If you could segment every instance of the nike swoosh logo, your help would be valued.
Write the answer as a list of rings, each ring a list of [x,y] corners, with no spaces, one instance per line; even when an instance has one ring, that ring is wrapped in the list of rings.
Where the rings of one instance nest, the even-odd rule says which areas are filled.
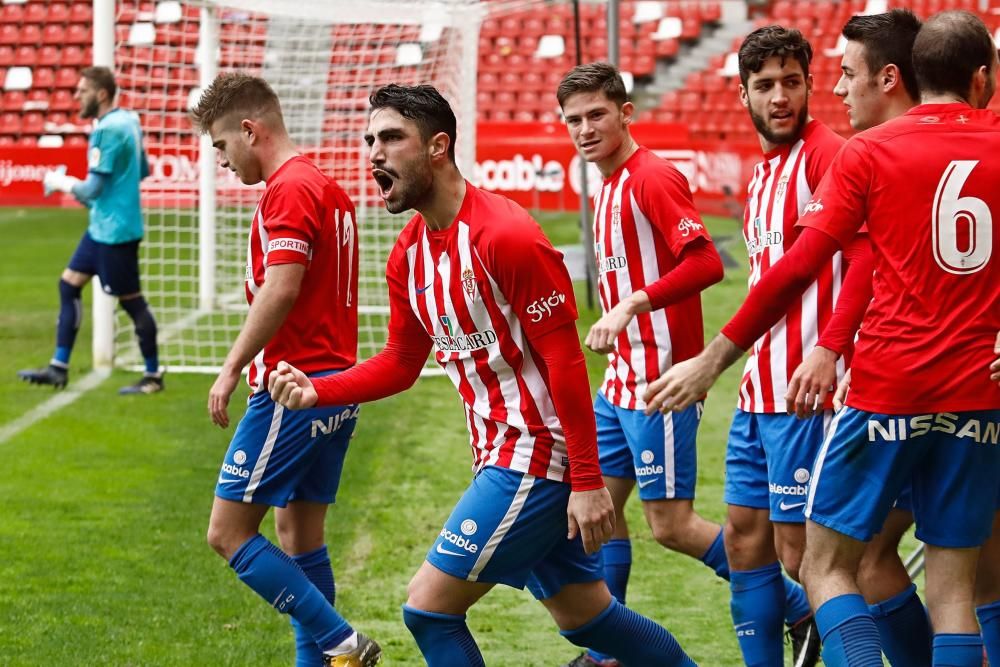
[[[439,542],[436,547],[436,552],[444,555],[461,556],[465,556],[466,554],[460,552],[456,552],[444,549]]]
[[[791,504],[787,504],[783,501],[779,503],[779,507],[782,511],[786,511],[800,507],[802,507],[807,503],[801,502]]]
[[[644,488],[650,484],[658,480],[658,477],[654,477],[654,478],[643,481],[639,481],[638,484],[639,488]]]
[[[751,625],[755,622],[754,621],[750,621],[748,622],[744,622],[733,626],[734,629],[738,629],[746,626]]]
[[[417,294],[421,294],[431,287],[433,283],[432,283],[422,287],[415,287],[415,291]]]
[[[222,484],[233,483],[243,481],[239,478],[225,478],[220,476],[217,483]]]

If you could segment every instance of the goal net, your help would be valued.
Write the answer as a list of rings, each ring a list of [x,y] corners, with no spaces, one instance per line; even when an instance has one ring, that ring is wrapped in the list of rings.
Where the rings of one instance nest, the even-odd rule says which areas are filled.
[[[121,106],[139,113],[153,172],[142,184],[147,235],[141,247],[142,287],[160,326],[160,361],[172,370],[210,372],[218,369],[245,319],[244,287],[248,227],[263,186],[245,187],[227,170],[220,170],[208,137],[196,137],[185,114],[204,87],[221,71],[240,70],[264,77],[278,93],[289,132],[301,151],[342,184],[357,206],[361,267],[359,278],[359,359],[369,357],[383,346],[388,315],[384,270],[387,255],[407,215],[390,216],[381,204],[367,169],[367,155],[362,137],[367,119],[368,94],[384,83],[433,83],[452,104],[459,121],[457,152],[460,167],[470,175],[474,164],[478,29],[486,8],[474,0],[405,1],[393,0],[263,0],[138,2],[118,0],[115,59]],[[112,335],[115,366],[132,367],[140,362],[130,321],[118,310]]]

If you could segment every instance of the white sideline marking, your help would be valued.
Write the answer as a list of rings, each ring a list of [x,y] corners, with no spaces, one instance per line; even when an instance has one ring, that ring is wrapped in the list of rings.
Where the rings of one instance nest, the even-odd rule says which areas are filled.
[[[84,394],[95,388],[110,376],[110,370],[92,370],[79,381],[73,383],[70,388],[59,391],[55,395],[12,422],[0,427],[0,444],[6,443],[10,439],[39,421],[74,402]]]

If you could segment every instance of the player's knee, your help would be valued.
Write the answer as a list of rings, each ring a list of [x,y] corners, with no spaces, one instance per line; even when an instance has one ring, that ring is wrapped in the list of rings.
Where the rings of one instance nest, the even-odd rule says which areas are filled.
[[[227,557],[226,548],[227,541],[225,540],[224,533],[218,526],[210,522],[207,530],[206,539],[209,546],[217,553],[221,556]]]
[[[779,559],[784,569],[790,578],[800,582],[802,557],[802,552],[794,549],[785,549],[779,553]]]
[[[73,284],[61,277],[58,284],[59,293],[62,299],[72,301],[79,299],[82,294],[82,287]]]
[[[157,329],[155,319],[148,307],[148,302],[141,296],[134,298],[121,300],[122,307],[133,321],[135,333],[140,339],[156,337]]]

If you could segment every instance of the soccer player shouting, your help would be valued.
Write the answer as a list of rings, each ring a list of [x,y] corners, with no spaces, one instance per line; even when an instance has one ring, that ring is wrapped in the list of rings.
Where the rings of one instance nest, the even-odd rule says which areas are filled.
[[[839,154],[799,224],[804,228],[797,245],[752,292],[736,316],[698,357],[678,365],[649,388],[650,409],[681,409],[699,398],[718,376],[813,278],[817,270],[867,222],[875,259],[874,298],[866,313],[852,364],[853,385],[816,461],[808,501],[808,536],[802,572],[824,641],[824,661],[830,665],[881,665],[878,631],[854,580],[866,543],[879,528],[905,483],[911,480],[917,537],[927,544],[927,600],[934,632],[933,664],[968,666],[982,664],[982,642],[973,606],[978,549],[990,533],[1000,476],[1000,390],[985,370],[993,360],[993,339],[1000,326],[1000,245],[993,216],[1000,206],[995,184],[1000,177],[1000,119],[984,109],[993,94],[998,63],[995,45],[981,20],[966,12],[943,12],[926,21],[915,40],[912,58],[923,103],[901,116],[853,138]]]
[[[150,173],[137,114],[115,106],[116,84],[113,73],[107,67],[89,67],[82,70],[74,96],[80,103],[80,119],[95,119],[96,124],[88,142],[88,173],[85,181],[66,175],[64,169],[47,171],[43,180],[45,195],[58,191],[71,194],[89,210],[89,225],[59,280],[60,307],[57,322],[55,351],[47,367],[18,371],[18,377],[31,383],[64,387],[68,380],[70,358],[82,320],[82,290],[96,274],[104,291],[114,296],[133,322],[146,372],[136,383],[119,389],[122,395],[154,394],[165,388],[159,368],[156,321],[141,291],[138,255],[144,228],[140,200],[140,181]]]
[[[675,363],[694,356],[704,347],[700,292],[723,277],[723,266],[695,207],[687,180],[674,166],[638,145],[629,133],[634,111],[618,71],[608,63],[595,63],[576,67],[563,78],[557,92],[570,136],[583,158],[596,164],[605,179],[595,198],[594,233],[603,316],[589,331],[585,343],[593,351],[609,355],[609,365],[594,405],[601,470],[615,506],[616,518],[614,536],[602,549],[605,577],[612,594],[624,604],[631,563],[631,542],[623,508],[637,483],[646,519],[656,540],[665,547],[697,558],[727,581],[730,575],[720,526],[701,517],[692,508],[697,474],[696,436],[702,410],[701,402],[678,414],[645,416],[643,395],[647,384]],[[786,578],[786,617],[791,624],[810,614],[804,592],[799,585]],[[591,651],[575,659],[569,667],[618,664],[608,657]]]
[[[285,363],[270,380],[273,399],[290,408],[375,400],[400,392],[414,384],[431,349],[464,401],[474,458],[474,479],[453,511],[410,585],[403,618],[430,667],[485,664],[464,620],[467,610],[497,583],[529,589],[551,614],[564,636],[576,645],[598,649],[630,665],[693,665],[668,631],[613,600],[603,580],[598,549],[612,535],[615,517],[612,502],[601,478],[586,369],[574,323],[576,312],[571,282],[561,257],[527,213],[506,198],[479,190],[464,180],[454,161],[456,118],[447,102],[434,87],[388,85],[373,92],[367,134],[373,176],[389,212],[418,211],[400,234],[386,266],[390,301],[389,335],[385,348],[373,358],[338,376],[312,379]]]
[[[198,130],[209,134],[222,162],[245,184],[267,183],[250,226],[246,271],[247,319],[209,393],[208,409],[213,422],[221,427],[229,426],[228,403],[243,370],[249,363],[248,383],[252,391],[245,414],[235,431],[218,478],[208,532],[208,543],[230,563],[239,578],[280,612],[290,615],[296,634],[297,666],[370,667],[380,660],[379,645],[356,631],[334,610],[335,582],[324,538],[324,522],[328,505],[334,501],[348,445],[357,420],[357,406],[343,403],[292,413],[271,401],[266,385],[278,359],[290,359],[311,375],[325,375],[353,366],[356,360],[358,253],[354,205],[338,184],[297,152],[285,128],[278,97],[264,80],[239,73],[222,74],[205,90],[191,116]],[[275,522],[281,550],[258,532],[268,508],[275,507]]]

